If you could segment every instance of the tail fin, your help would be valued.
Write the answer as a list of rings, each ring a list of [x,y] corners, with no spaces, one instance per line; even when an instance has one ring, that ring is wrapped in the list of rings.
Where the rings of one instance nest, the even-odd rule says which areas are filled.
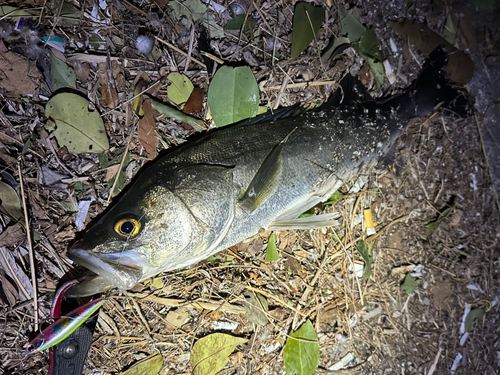
[[[453,87],[443,71],[448,65],[448,55],[439,47],[432,52],[415,82],[405,91],[398,95],[375,100],[368,94],[363,84],[356,78],[348,74],[339,82],[339,87],[332,95],[327,103],[319,109],[347,106],[353,107],[362,106],[364,110],[372,110],[384,111],[384,107],[388,111],[397,110],[398,116],[401,120],[406,121],[414,117],[422,117],[431,114],[436,105],[441,104],[446,108],[462,116],[468,113],[468,98],[459,90]]]

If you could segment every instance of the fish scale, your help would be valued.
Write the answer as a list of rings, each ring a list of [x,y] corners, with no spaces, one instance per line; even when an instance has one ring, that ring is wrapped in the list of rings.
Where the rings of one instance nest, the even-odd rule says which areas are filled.
[[[328,104],[318,110],[287,117],[286,109],[276,114],[277,121],[269,114],[264,115],[263,120],[251,120],[216,130],[186,144],[156,160],[141,174],[119,200],[98,219],[69,250],[68,257],[97,274],[67,292],[75,296],[91,295],[114,287],[122,289],[132,288],[136,283],[163,272],[188,266],[254,235],[261,228],[315,228],[332,225],[333,214],[326,214],[298,220],[299,215],[327,199],[343,184],[376,165],[387,152],[405,123],[413,116],[429,114],[438,101],[451,102],[460,93],[450,88],[438,72],[430,71],[434,80],[433,91],[429,91],[429,73],[424,70],[425,95],[419,95],[418,81],[415,87],[397,96],[379,101],[370,100],[360,83],[348,76],[341,83],[341,88],[334,93]],[[129,233],[121,233],[122,228],[133,231]]]

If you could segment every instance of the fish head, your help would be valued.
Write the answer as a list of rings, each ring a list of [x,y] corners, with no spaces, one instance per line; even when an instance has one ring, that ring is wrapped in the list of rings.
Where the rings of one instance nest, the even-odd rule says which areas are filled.
[[[132,288],[139,282],[156,275],[161,272],[187,266],[204,259],[217,251],[217,246],[227,232],[234,216],[234,198],[232,180],[232,175],[226,168],[216,167],[203,166],[186,168],[177,171],[167,178],[163,175],[150,172],[149,177],[136,182],[102,217],[83,233],[81,237],[68,251],[68,257],[98,275],[71,288],[66,295],[83,296],[95,294],[114,287],[124,290]]]
[[[84,232],[81,238],[68,251],[69,258],[100,276],[101,284],[97,289],[108,289],[113,286],[123,290],[132,288],[140,281],[158,273],[164,268],[169,259],[175,261],[175,255],[187,251],[190,245],[196,242],[196,237],[201,235],[201,230],[196,220],[179,197],[166,187],[157,185],[152,187],[139,196],[132,190],[124,196],[94,224]],[[78,290],[86,289],[85,283],[81,283],[70,290],[71,294]],[[91,292],[77,293],[83,295]]]

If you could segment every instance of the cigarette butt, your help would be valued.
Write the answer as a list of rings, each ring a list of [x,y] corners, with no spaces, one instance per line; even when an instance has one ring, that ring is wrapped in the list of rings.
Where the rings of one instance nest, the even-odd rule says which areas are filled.
[[[374,221],[373,220],[371,209],[365,209],[364,211],[364,215],[366,226],[366,231],[368,235],[372,235],[376,233],[375,227],[376,225]]]

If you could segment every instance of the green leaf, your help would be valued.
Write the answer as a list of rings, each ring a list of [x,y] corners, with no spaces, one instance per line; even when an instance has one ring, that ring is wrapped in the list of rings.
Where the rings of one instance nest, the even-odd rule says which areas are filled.
[[[371,68],[374,75],[375,80],[379,88],[382,83],[383,83],[385,75],[385,70],[384,65],[380,62],[372,58],[367,56],[363,56],[365,60],[369,63],[370,67]]]
[[[67,87],[76,88],[76,75],[73,69],[67,65],[64,61],[60,60],[51,50],[50,54],[51,62],[52,84],[52,90],[55,91],[61,88]]]
[[[123,375],[157,375],[160,371],[163,365],[163,358],[160,352],[157,349],[153,354],[135,363],[126,371],[121,374]]]
[[[214,121],[218,127],[224,126],[250,117],[254,117],[257,113],[259,101],[259,91],[257,83],[253,74],[249,67],[246,66],[233,68],[228,66],[222,66],[217,72],[211,81],[208,92],[208,104]]]
[[[303,218],[310,217],[315,215],[315,208],[313,207],[311,208],[305,212],[298,216],[298,218]]]
[[[451,44],[454,45],[456,37],[457,31],[450,14],[448,14],[444,30],[443,31],[443,38]]]
[[[169,100],[173,103],[177,105],[182,105],[186,103],[190,96],[194,88],[193,84],[191,82],[188,77],[184,75],[177,72],[173,72],[168,75],[167,78],[171,83],[167,88],[167,93]]]
[[[174,11],[179,20],[182,16],[186,16],[194,21],[196,21],[202,18],[208,7],[199,0],[187,0],[181,3],[177,1],[170,1],[169,4]]]
[[[482,308],[477,308],[472,310],[467,314],[464,324],[465,328],[464,326],[466,332],[471,332],[473,328],[474,322],[478,319],[482,318],[486,313]]]
[[[225,36],[224,31],[224,29],[218,23],[213,14],[205,13],[202,18],[202,24],[208,29],[211,38],[221,38]]]
[[[356,248],[357,250],[360,254],[365,262],[364,272],[362,277],[365,279],[369,279],[371,272],[371,267],[373,260],[373,243],[368,245],[363,241],[359,241],[357,244]]]
[[[101,37],[98,34],[94,33],[93,33],[89,39],[89,43],[92,48],[96,50],[97,50],[102,46],[104,46],[104,42],[105,43]]]
[[[409,294],[413,293],[419,285],[420,281],[413,278],[409,272],[406,276],[404,281],[402,285],[401,286],[401,290],[405,291]]]
[[[245,22],[246,14],[239,14],[227,22],[227,23],[224,27],[224,29],[229,30],[241,30],[244,24],[244,27],[243,32],[248,33],[252,32],[251,31],[256,29],[257,21],[252,16],[248,16],[246,23]]]
[[[219,333],[214,333],[200,339],[196,342],[192,349],[190,360],[194,375],[213,375],[222,370],[229,360],[229,356],[237,346],[248,341],[246,339],[225,334]]]
[[[338,190],[329,198],[328,198],[327,202],[324,203],[324,205],[331,205],[336,203],[342,200],[343,199],[343,195]]]
[[[0,16],[2,19],[5,18],[14,18],[23,17],[27,18],[34,17],[38,17],[34,14],[31,14],[29,10],[30,9],[19,9],[16,7],[6,5],[2,5],[1,7],[0,5]]]
[[[379,41],[374,31],[368,28],[363,34],[358,44],[360,53],[363,56],[368,56],[374,58],[378,58],[380,53],[379,48]]]
[[[369,29],[362,34],[359,42],[353,44],[353,48],[358,52],[360,56],[364,58],[368,63],[374,75],[374,77],[378,87],[383,83],[385,76],[385,70],[384,66],[381,61],[382,60],[382,56],[379,49],[379,41],[374,31]]]
[[[358,42],[364,33],[365,33],[366,29],[358,20],[355,7],[353,10],[347,11],[345,9],[341,4],[339,7],[339,14],[341,18],[341,25],[342,23],[341,33],[344,37],[346,34],[351,43]]]
[[[275,261],[279,259],[279,254],[276,246],[276,242],[274,233],[272,233],[269,238],[268,243],[268,247],[267,245],[265,260],[266,262],[270,262]]]
[[[318,367],[319,361],[319,355],[320,349],[317,340],[317,336],[313,326],[309,319],[297,331],[292,333],[288,339],[285,346],[283,356],[286,372],[289,373],[295,372],[299,375],[312,375]],[[293,339],[295,338],[300,339],[300,341]]]
[[[442,221],[449,215],[453,207],[450,207],[441,212],[436,220],[427,224],[427,227],[433,230],[437,229]]]
[[[45,115],[53,121],[56,125],[55,136],[58,142],[61,147],[66,146],[69,152],[80,153],[86,152],[95,153],[99,153],[110,148],[104,124],[97,110],[91,111],[89,109],[90,102],[86,99],[76,94],[64,92],[53,96],[46,105]]]
[[[292,41],[291,52],[291,57],[294,58],[298,57],[308,46],[319,30],[324,21],[325,13],[323,7],[319,6],[314,6],[308,3],[302,2],[296,3],[293,21]]]
[[[260,326],[264,326],[268,323],[268,319],[266,314],[269,309],[267,300],[263,295],[252,293],[246,297],[248,304],[244,307],[246,308],[245,317],[251,322]]]
[[[23,218],[23,211],[21,210],[21,206],[19,197],[15,190],[9,185],[5,183],[0,181],[0,213],[4,214],[8,216],[12,219],[17,222]]]

